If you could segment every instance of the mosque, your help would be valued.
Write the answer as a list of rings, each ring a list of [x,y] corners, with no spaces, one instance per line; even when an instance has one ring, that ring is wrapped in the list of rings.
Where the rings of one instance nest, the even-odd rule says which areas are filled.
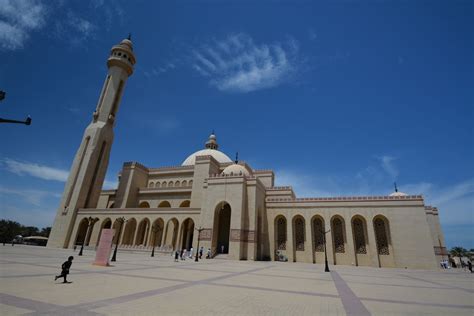
[[[132,75],[136,61],[131,40],[127,39],[112,47],[107,61],[108,72],[96,107],[73,162],[48,243],[48,247],[71,248],[78,244],[93,247],[97,246],[103,228],[113,228],[115,232],[113,243],[121,247],[150,251],[154,247],[167,251],[202,247],[211,249],[212,257],[240,260],[282,260],[290,262],[324,263],[326,253],[330,265],[342,265],[430,269],[437,269],[441,259],[447,255],[444,238],[440,225],[437,208],[425,205],[423,196],[406,194],[398,191],[384,196],[360,196],[297,198],[291,186],[274,186],[276,176],[272,170],[257,170],[242,161],[233,161],[220,150],[216,136],[213,132],[202,149],[190,154],[180,165],[172,167],[149,167],[136,162],[125,162],[119,176],[118,188],[113,190],[102,190],[113,139],[113,130],[126,81]]]

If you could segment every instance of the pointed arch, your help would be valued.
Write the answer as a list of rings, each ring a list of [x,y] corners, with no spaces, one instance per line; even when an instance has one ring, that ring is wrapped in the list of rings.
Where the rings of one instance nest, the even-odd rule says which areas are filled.
[[[181,242],[181,249],[183,249],[190,250],[193,241],[195,224],[192,218],[186,218],[183,222],[182,224],[180,236]]]
[[[384,216],[380,215],[379,215],[374,218],[373,222],[377,247],[377,251],[379,255],[389,255],[390,253],[389,245],[390,239],[388,225],[388,221]]]
[[[274,223],[275,241],[275,249],[278,250],[286,250],[287,236],[287,222],[286,217],[282,215],[278,215],[275,219]]]
[[[214,213],[213,233],[212,244],[212,253],[229,253],[230,238],[231,216],[231,207],[229,203],[225,202],[221,202],[216,205]]]
[[[135,245],[140,245],[147,246],[148,234],[149,234],[150,226],[150,220],[147,218],[145,218],[140,221],[138,228],[136,236]]]
[[[169,219],[166,225],[165,239],[164,244],[166,246],[170,246],[173,250],[177,249],[177,244],[178,230],[179,222],[176,218],[172,218],[170,219]]]
[[[162,246],[162,241],[164,229],[164,221],[162,218],[158,218],[153,222],[152,229],[150,235],[150,240],[149,245],[158,247]]]
[[[293,233],[294,247],[295,251],[304,251],[305,249],[305,221],[304,217],[300,215],[297,215],[293,217]]]
[[[75,241],[75,245],[82,245],[83,242],[85,242],[87,231],[88,226],[88,222],[87,218],[83,218],[79,223]]]
[[[180,185],[180,181],[175,181],[174,185],[175,187],[179,187]]]
[[[187,181],[185,180],[183,180],[181,184],[182,187],[186,187],[187,185]]]
[[[125,245],[133,245],[133,243],[135,235],[136,230],[137,222],[135,218],[130,218],[125,225],[125,228],[123,232],[122,243],[120,244]]]

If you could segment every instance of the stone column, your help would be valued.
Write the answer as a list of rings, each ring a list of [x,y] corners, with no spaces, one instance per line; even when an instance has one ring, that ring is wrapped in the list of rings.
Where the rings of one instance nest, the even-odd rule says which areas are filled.
[[[348,255],[350,259],[350,264],[354,266],[356,265],[355,251],[353,234],[352,225],[350,217],[344,219],[345,222],[346,240],[347,249],[346,250]]]
[[[375,235],[373,223],[370,219],[367,219],[367,227],[368,241],[368,245],[370,257],[371,265],[374,267],[380,267],[377,248]]]
[[[325,235],[326,241],[326,247],[327,253],[328,263],[333,265],[334,263],[334,253],[333,240],[332,236],[333,234],[330,219],[331,219],[329,216],[324,218],[325,231],[326,231],[332,230]]]
[[[311,217],[309,220],[305,217],[305,258],[306,258],[305,262],[312,263],[314,263],[313,258],[313,248],[314,248],[312,236],[311,223]]]
[[[288,261],[291,262],[295,262],[296,260],[295,252],[294,247],[294,234],[293,223],[291,218],[287,219],[287,239],[286,250],[288,257]]]

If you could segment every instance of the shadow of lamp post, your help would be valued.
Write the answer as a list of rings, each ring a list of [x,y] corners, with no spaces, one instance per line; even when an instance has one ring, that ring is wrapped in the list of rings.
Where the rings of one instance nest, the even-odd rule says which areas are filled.
[[[88,225],[87,229],[86,234],[82,243],[80,251],[78,255],[78,256],[82,256],[83,254],[83,250],[85,242],[88,237],[90,238],[89,234],[91,233],[90,230],[93,225],[99,220],[97,219],[95,219],[90,216],[88,219]]]
[[[0,118],[0,123],[13,123],[20,124],[31,125],[32,120],[31,117],[28,116],[26,120],[24,121],[20,121],[16,120],[6,119]],[[6,92],[0,90],[0,101],[4,100],[6,96]]]
[[[120,237],[123,225],[126,222],[125,217],[121,217],[116,220],[120,223],[119,231],[117,236],[116,241],[114,252],[112,257],[111,262],[115,262],[116,260],[117,251],[119,242],[120,242]]]

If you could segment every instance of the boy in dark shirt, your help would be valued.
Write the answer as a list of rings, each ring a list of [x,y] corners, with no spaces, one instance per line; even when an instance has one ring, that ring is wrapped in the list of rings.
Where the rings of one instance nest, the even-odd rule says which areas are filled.
[[[67,278],[66,280],[68,273],[69,275],[69,270],[72,264],[72,260],[75,258],[72,256],[70,256],[67,261],[65,261],[62,265],[62,271],[60,275],[56,276],[55,277],[55,281],[59,278],[63,277],[64,279],[63,283],[68,283]]]

